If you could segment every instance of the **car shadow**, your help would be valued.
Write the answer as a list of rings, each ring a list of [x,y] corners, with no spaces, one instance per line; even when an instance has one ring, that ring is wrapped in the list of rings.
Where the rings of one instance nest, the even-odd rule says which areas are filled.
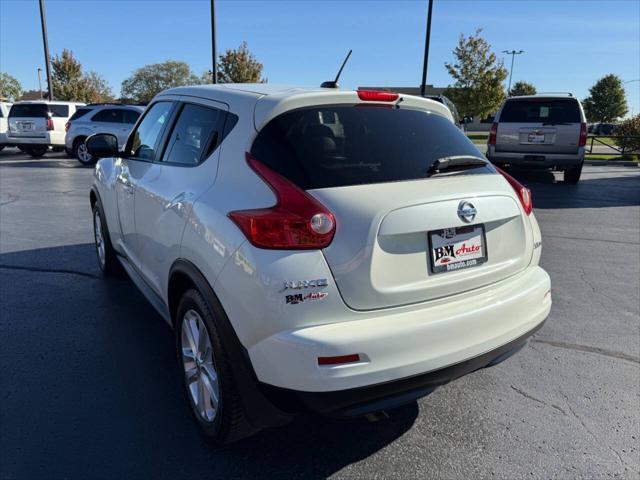
[[[93,245],[85,244],[0,254],[0,338],[4,339],[0,357],[2,408],[0,412],[0,449],[3,453],[1,476],[9,478],[173,478],[196,477],[227,478],[245,477],[324,478],[383,449],[413,427],[419,410],[416,402],[390,412],[390,418],[373,423],[363,419],[339,420],[303,415],[284,427],[264,431],[252,437],[222,448],[215,448],[206,442],[192,419],[181,383],[181,374],[175,355],[174,333],[127,278],[104,278],[97,267]]]
[[[64,152],[47,152],[43,157],[35,158],[23,152],[16,148],[5,148],[0,153],[0,165],[4,168],[87,168],[74,158],[70,157]]]
[[[598,169],[595,173],[585,169],[578,184],[565,184],[562,179],[562,174],[544,170],[528,170],[508,169],[508,173],[532,190],[534,209],[591,208],[604,208],[618,206],[635,206],[640,205],[640,169],[633,167],[611,167],[605,170]],[[606,173],[606,177],[601,176]]]

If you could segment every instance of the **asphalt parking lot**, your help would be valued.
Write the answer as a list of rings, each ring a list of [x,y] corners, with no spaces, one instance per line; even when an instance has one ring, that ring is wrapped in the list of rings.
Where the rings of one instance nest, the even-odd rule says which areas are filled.
[[[542,266],[551,274],[554,304],[547,323],[520,353],[494,368],[479,371],[441,388],[419,402],[388,413],[391,418],[373,423],[366,420],[341,421],[302,416],[293,423],[217,451],[205,443],[190,415],[182,393],[172,333],[129,280],[101,279],[94,255],[88,192],[92,171],[58,153],[34,160],[7,148],[0,155],[0,479],[172,478],[499,478],[638,478],[640,474],[640,167],[586,166],[580,184],[573,186],[555,183],[553,174],[516,175],[532,188],[536,214],[543,233]]]

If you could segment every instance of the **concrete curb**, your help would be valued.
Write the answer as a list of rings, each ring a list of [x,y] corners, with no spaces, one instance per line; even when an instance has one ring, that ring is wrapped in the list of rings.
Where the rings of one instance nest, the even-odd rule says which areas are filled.
[[[600,166],[617,166],[636,167],[640,167],[640,163],[631,161],[623,161],[613,160],[609,161],[605,160],[585,160],[584,163],[585,165]]]

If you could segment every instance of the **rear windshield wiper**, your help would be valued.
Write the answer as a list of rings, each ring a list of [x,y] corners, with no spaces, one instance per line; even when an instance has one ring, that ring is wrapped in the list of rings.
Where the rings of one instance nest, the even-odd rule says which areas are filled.
[[[437,159],[429,168],[427,172],[428,177],[453,169],[464,169],[470,167],[486,166],[489,162],[481,157],[470,155],[459,155],[457,156],[450,156]]]

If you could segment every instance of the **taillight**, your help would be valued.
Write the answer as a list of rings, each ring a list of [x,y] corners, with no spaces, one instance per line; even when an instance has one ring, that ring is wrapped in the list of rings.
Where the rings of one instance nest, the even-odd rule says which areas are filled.
[[[496,144],[497,134],[498,125],[497,123],[493,123],[490,130],[488,140],[488,145],[494,145]]]
[[[530,189],[529,189],[521,184],[513,177],[498,167],[495,167],[498,172],[501,173],[518,195],[519,198],[525,212],[529,216],[532,211],[533,207],[532,202],[532,195]]]
[[[380,91],[366,90],[358,90],[357,93],[360,100],[367,101],[390,102],[396,101],[399,97],[398,93]]]
[[[54,124],[52,118],[48,117],[47,118],[46,120],[47,124],[46,129],[49,131],[54,130]]]
[[[579,140],[579,146],[581,147],[586,145],[587,137],[587,124],[583,122],[581,124]]]
[[[65,132],[68,132],[69,129],[71,124],[69,123],[71,122],[66,122],[65,127]]]
[[[259,248],[272,249],[317,249],[327,247],[332,241],[335,231],[336,225],[334,216],[321,203],[255,158],[247,152],[246,159],[248,164],[270,187],[275,194],[277,200],[274,206],[266,208],[229,212],[229,216],[240,228],[251,244]]]

